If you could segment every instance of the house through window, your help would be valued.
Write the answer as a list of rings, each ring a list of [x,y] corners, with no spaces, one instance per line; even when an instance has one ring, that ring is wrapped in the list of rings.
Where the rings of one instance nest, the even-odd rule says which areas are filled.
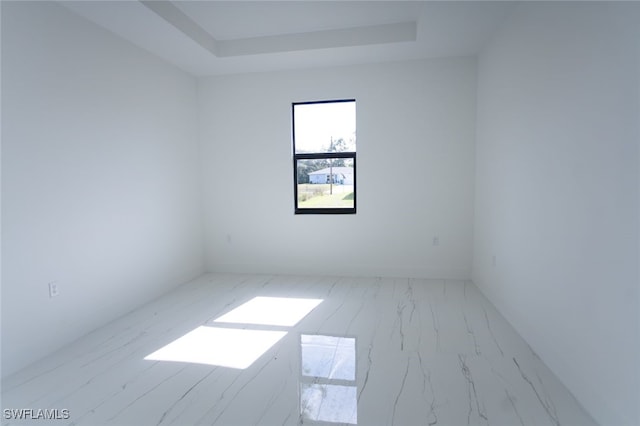
[[[323,101],[292,103],[294,170],[294,201],[296,214],[356,214],[356,103],[354,99]]]

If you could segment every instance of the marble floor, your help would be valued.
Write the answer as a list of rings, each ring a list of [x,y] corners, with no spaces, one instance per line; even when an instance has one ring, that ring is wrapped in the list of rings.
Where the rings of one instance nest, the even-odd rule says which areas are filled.
[[[211,274],[187,284],[92,333],[2,382],[3,425],[37,424],[74,425],[330,425],[343,424],[376,425],[592,425],[596,423],[471,282],[406,279],[273,276]],[[8,415],[7,409],[32,409]]]

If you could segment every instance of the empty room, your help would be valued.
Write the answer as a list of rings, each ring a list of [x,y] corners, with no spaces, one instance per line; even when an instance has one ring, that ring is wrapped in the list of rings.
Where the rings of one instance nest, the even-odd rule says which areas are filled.
[[[640,418],[640,3],[560,1],[1,1],[1,425],[137,426],[242,425],[371,425],[639,426]]]

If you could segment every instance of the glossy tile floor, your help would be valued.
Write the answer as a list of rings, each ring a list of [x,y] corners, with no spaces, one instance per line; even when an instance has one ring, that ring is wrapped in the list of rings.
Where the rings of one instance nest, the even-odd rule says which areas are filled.
[[[6,379],[2,384],[2,408],[32,408],[31,417],[58,416],[58,420],[3,420],[3,424],[112,425],[288,425],[304,424],[415,425],[594,425],[593,420],[471,282],[400,279],[229,275],[213,274],[198,279],[87,336],[59,352]]]

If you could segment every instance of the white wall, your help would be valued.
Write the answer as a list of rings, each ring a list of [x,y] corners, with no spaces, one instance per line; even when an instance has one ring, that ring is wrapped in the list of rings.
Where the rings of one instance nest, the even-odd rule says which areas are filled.
[[[200,123],[205,174],[206,216],[209,270],[221,271],[420,276],[469,278],[471,266],[475,104],[475,61],[471,59],[440,60],[229,76],[211,77],[200,81]],[[355,98],[357,103],[357,215],[294,215],[291,139],[291,102],[345,98]],[[432,237],[439,235],[440,246],[432,247]],[[338,247],[329,253],[325,247]]]
[[[180,283],[203,272],[197,138],[197,85],[195,79],[72,14],[55,2],[2,2],[2,356],[4,376]],[[47,287],[50,281],[58,281],[61,295],[50,300]]]
[[[603,425],[640,425],[638,366],[640,355],[638,311],[638,238],[640,210],[638,206],[639,78],[640,4],[564,3],[520,5],[479,58],[474,269],[474,281],[589,411]]]

